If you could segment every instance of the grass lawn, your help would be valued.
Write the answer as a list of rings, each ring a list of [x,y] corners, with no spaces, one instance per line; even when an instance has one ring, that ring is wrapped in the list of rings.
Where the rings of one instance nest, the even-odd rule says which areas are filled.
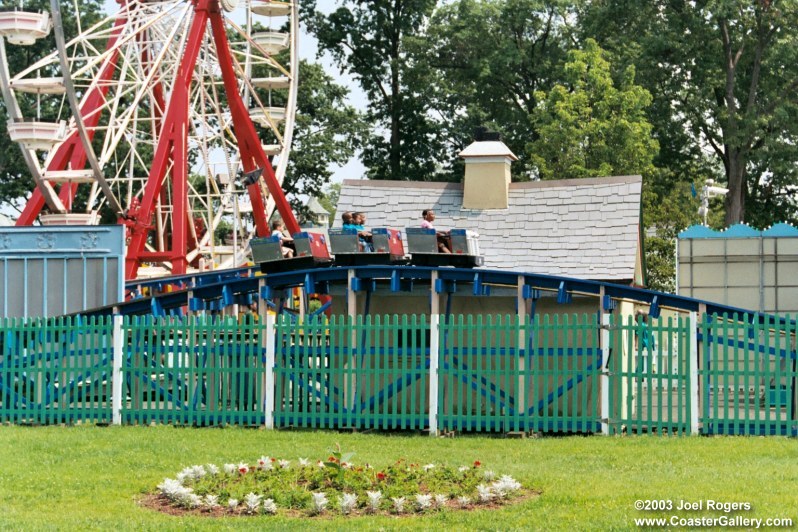
[[[473,529],[634,529],[634,518],[662,516],[709,517],[722,515],[717,511],[675,512],[639,512],[633,507],[637,499],[706,500],[750,502],[753,508],[738,515],[755,518],[789,517],[798,522],[798,439],[760,438],[567,437],[523,440],[465,436],[446,440],[413,435],[341,434],[335,432],[271,431],[244,429],[197,429],[166,427],[27,427],[0,426],[0,529],[133,529],[137,530],[247,528],[323,529],[434,528]],[[216,519],[166,516],[138,506],[137,498],[186,465],[245,461],[253,462],[263,454],[295,460],[299,457],[322,458],[336,442],[345,450],[356,452],[354,462],[385,466],[401,456],[420,463],[435,462],[458,466],[478,460],[499,474],[509,473],[528,487],[543,491],[536,499],[495,511],[449,512],[406,518],[379,517],[321,518],[308,521],[269,516]]]

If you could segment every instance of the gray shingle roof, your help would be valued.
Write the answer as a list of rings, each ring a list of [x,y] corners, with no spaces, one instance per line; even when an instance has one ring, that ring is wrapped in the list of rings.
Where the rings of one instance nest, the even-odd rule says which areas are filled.
[[[367,227],[418,227],[421,222],[421,210],[432,207],[436,213],[436,227],[440,229],[459,228],[477,231],[486,268],[518,271],[610,281],[631,281],[634,277],[639,241],[639,222],[642,181],[640,176],[516,183],[510,185],[509,209],[491,210],[462,209],[463,184],[393,181],[344,180],[336,212],[361,211],[367,213]],[[334,227],[341,227],[341,218],[334,221]]]

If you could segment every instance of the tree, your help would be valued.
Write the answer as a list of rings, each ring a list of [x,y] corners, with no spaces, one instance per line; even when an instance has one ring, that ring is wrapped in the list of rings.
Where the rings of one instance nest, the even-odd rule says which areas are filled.
[[[355,109],[346,103],[348,90],[335,82],[324,71],[321,65],[302,61],[300,66],[296,121],[293,144],[283,188],[295,211],[302,211],[305,203],[298,196],[304,195],[322,198],[324,188],[328,185],[333,172],[331,168],[343,165],[352,158],[360,144],[365,127],[362,117]]]
[[[330,213],[330,219],[334,221],[337,211],[337,204],[339,200],[342,185],[339,183],[330,183],[323,191],[319,199],[320,204]]]
[[[541,179],[557,179],[636,174],[651,177],[654,172],[653,159],[659,144],[651,137],[652,127],[644,115],[652,96],[643,88],[634,84],[634,70],[631,66],[625,71],[616,89],[606,55],[594,40],[588,39],[581,50],[572,50],[563,69],[564,83],[555,85],[548,93],[541,91],[535,95],[540,103],[531,114],[537,131],[537,139],[529,144],[526,151],[536,167]]]
[[[420,180],[429,179],[436,169],[434,154],[438,151],[435,125],[428,115],[429,107],[423,97],[425,73],[418,59],[410,55],[406,38],[420,32],[437,3],[437,0],[342,0],[340,7],[327,16],[315,10],[316,0],[303,0],[303,11],[311,13],[306,20],[309,30],[319,39],[320,53],[329,52],[343,73],[353,75],[368,98],[366,118],[372,126],[372,133],[364,142],[362,158],[371,178]],[[412,87],[407,84],[409,79],[415,79]]]
[[[587,33],[597,35],[602,43],[645,70],[642,81],[655,95],[661,114],[657,128],[660,133],[675,132],[668,154],[675,155],[671,169],[685,163],[699,169],[706,169],[706,152],[714,156],[714,170],[730,190],[725,202],[726,226],[751,218],[763,225],[777,221],[784,215],[796,216],[794,196],[798,181],[798,169],[795,165],[795,148],[798,137],[798,4],[795,0],[709,0],[686,2],[658,1],[648,3],[592,1],[582,19]]]
[[[428,50],[427,61],[429,70],[439,72],[438,90],[433,92],[435,110],[441,117],[442,133],[452,157],[470,141],[474,127],[484,125],[502,133],[504,141],[521,159],[515,165],[514,180],[528,179],[532,163],[525,152],[526,145],[537,138],[537,132],[529,118],[538,105],[538,91],[549,87],[562,67],[566,51],[571,45],[571,29],[567,22],[573,10],[572,2],[552,0],[459,0],[436,10],[423,43]]]
[[[29,170],[22,157],[19,146],[10,140],[8,133],[8,115],[5,109],[5,102],[0,99],[0,159],[0,204],[15,206],[31,193],[35,186]],[[42,57],[52,52],[56,47],[53,32],[46,38],[40,39],[32,46],[17,46],[6,43],[6,51],[9,71],[11,75],[21,71]],[[104,2],[98,0],[80,1],[81,22],[87,27],[101,18]],[[75,2],[61,2],[61,12],[66,36],[75,35],[77,31],[77,20],[74,12]],[[29,117],[36,116],[36,99],[20,97],[19,102],[24,116]],[[29,11],[50,11],[50,0],[27,0],[24,8]],[[18,1],[1,0],[0,5],[1,10],[12,10],[19,7]],[[46,108],[40,109],[42,120],[54,119],[58,110]],[[61,75],[53,72],[53,76]]]

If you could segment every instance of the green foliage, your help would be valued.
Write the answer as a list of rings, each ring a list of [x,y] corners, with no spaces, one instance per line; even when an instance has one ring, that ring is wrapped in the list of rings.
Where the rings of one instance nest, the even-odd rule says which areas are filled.
[[[436,170],[436,158],[439,146],[436,141],[436,128],[428,114],[430,107],[423,94],[429,87],[431,73],[417,57],[418,49],[408,44],[407,37],[420,32],[437,4],[437,0],[343,0],[338,8],[327,16],[315,10],[316,1],[305,0],[301,7],[310,14],[306,20],[309,29],[318,39],[321,52],[329,53],[343,73],[353,76],[368,98],[366,120],[371,126],[370,133],[363,144],[361,156],[371,179],[429,180]]]
[[[671,171],[670,176],[681,182],[700,181],[712,177],[728,186],[725,225],[744,220],[766,225],[785,219],[795,221],[794,187],[798,184],[798,170],[794,163],[798,136],[798,50],[798,3],[794,0],[771,1],[725,0],[697,2],[627,2],[588,2],[580,20],[583,34],[595,37],[624,63],[637,65],[640,81],[655,97],[651,118],[663,149],[658,165]],[[673,181],[662,183],[666,189]]]
[[[16,204],[24,200],[34,190],[35,186],[29,170],[23,159],[19,145],[11,141],[7,132],[8,116],[4,100],[0,99],[0,204]],[[51,31],[49,36],[38,40],[32,46],[20,46],[5,42],[9,73],[13,76],[56,49],[54,33]],[[82,24],[87,27],[100,19],[105,2],[98,0],[82,0],[79,4]],[[69,2],[60,2],[61,12],[67,37],[77,32],[77,20],[74,13],[75,3]],[[19,104],[24,118],[37,117],[37,98],[19,97]],[[27,0],[24,4],[24,9],[28,11],[50,11],[50,0]],[[42,106],[38,109],[41,120],[55,119],[59,110],[53,106]],[[0,10],[12,10],[20,7],[20,1],[2,0],[0,4]],[[53,76],[59,75],[56,71]]]
[[[504,142],[520,157],[513,170],[513,180],[528,180],[531,172],[531,162],[525,149],[526,145],[537,138],[537,132],[529,118],[538,105],[538,91],[550,87],[562,65],[566,49],[571,46],[567,21],[574,9],[571,2],[543,0],[459,0],[441,6],[435,13],[423,42],[429,51],[426,56],[429,70],[440,72],[439,81],[431,87],[435,113],[440,115],[441,140],[450,148],[442,163],[458,177],[462,176],[462,166],[456,156],[457,152],[470,143],[475,127],[483,125],[502,133]]]
[[[563,83],[556,85],[547,93],[540,91],[537,96],[540,104],[532,114],[539,138],[527,146],[527,152],[536,167],[541,179],[556,179],[638,174],[648,177],[654,173],[653,160],[659,146],[652,136],[652,128],[644,115],[652,96],[644,89],[634,84],[634,68],[625,71],[617,89],[611,75],[610,64],[604,53],[594,40],[587,39],[582,50],[571,50],[563,69]]]
[[[330,220],[334,220],[337,212],[337,205],[340,195],[341,187],[341,183],[330,183],[322,192],[321,196],[319,196],[319,202],[330,214]]]
[[[263,456],[256,465],[240,464],[226,464],[223,468],[213,465],[188,467],[176,475],[183,488],[189,489],[204,500],[208,495],[215,496],[222,507],[227,507],[230,499],[242,502],[249,493],[273,500],[279,509],[315,512],[312,503],[312,493],[323,493],[331,504],[329,510],[336,512],[334,504],[345,494],[354,494],[357,499],[354,509],[367,509],[368,503],[367,492],[380,492],[381,500],[373,510],[390,511],[393,498],[404,497],[411,510],[416,494],[445,495],[449,505],[455,506],[453,499],[463,496],[478,504],[477,486],[489,487],[499,479],[495,472],[482,470],[479,460],[470,466],[453,467],[436,464],[421,465],[401,459],[386,467],[377,469],[370,465],[352,463],[353,452],[344,453],[337,446],[329,451],[330,455],[325,461],[297,463]],[[174,495],[174,483],[167,478],[159,487],[159,494],[173,506],[186,507],[185,499]],[[506,497],[494,501],[501,504],[521,495],[519,483],[506,492]],[[239,514],[240,507],[227,512]]]
[[[304,203],[297,196],[304,195],[322,198],[336,165],[341,166],[350,160],[361,143],[365,128],[365,124],[360,114],[346,102],[348,90],[335,82],[323,69],[321,65],[302,61],[300,67],[296,122],[293,145],[283,189],[291,198],[292,206],[298,211]]]

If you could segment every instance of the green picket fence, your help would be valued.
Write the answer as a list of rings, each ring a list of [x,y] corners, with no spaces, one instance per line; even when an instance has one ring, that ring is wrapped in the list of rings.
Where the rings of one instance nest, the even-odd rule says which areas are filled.
[[[517,316],[379,316],[294,318],[282,315],[275,324],[226,317],[0,320],[0,422],[47,424],[87,422],[141,424],[153,423],[402,430],[576,433],[739,434],[798,434],[796,415],[796,323],[773,317],[753,325],[733,316],[671,317],[648,320],[607,316],[602,323],[596,315],[545,315],[521,322]]]
[[[263,353],[263,327],[249,316],[241,323],[234,317],[201,318],[195,317],[179,317],[155,318],[148,316],[133,318],[125,323],[126,351],[122,369],[125,386],[122,396],[122,417],[125,422],[134,424],[167,423],[205,426],[233,424],[238,425],[262,425],[265,419],[263,399],[265,372]]]
[[[523,324],[517,316],[460,316],[442,322],[440,338],[439,426],[445,430],[464,430],[518,432],[536,431],[551,432],[596,432],[600,428],[598,392],[598,381],[601,365],[601,355],[598,343],[598,328],[595,316],[546,315]]]
[[[101,423],[111,423],[111,405],[112,323],[110,318],[99,317],[86,319],[74,318],[34,319],[0,319],[0,421],[18,423],[53,424],[86,421]]]
[[[610,322],[610,357],[608,364],[610,375],[609,410],[609,433],[633,432],[637,433],[686,434],[690,432],[690,413],[692,409],[690,359],[692,337],[689,317],[666,318],[646,320],[613,316]]]
[[[701,373],[703,382],[701,418],[704,434],[795,435],[797,426],[796,419],[796,339],[796,321],[768,316],[763,323],[747,323],[736,315],[707,315],[701,323],[702,362]]]
[[[429,342],[430,327],[425,316],[365,316],[334,316],[328,321],[325,316],[309,318],[299,323],[283,316],[276,326],[277,348],[275,370],[276,385],[274,414],[276,426],[404,430],[425,428],[428,416]]]

